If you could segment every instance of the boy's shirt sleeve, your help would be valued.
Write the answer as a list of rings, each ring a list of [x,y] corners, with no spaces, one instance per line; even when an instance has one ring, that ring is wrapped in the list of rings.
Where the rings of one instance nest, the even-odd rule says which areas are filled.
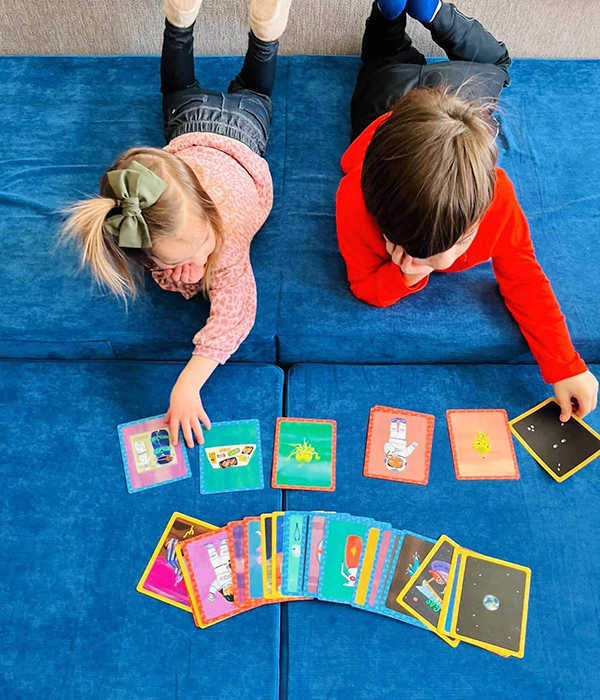
[[[540,368],[544,380],[551,384],[585,372],[587,368],[572,344],[565,320],[549,282],[536,258],[526,219],[516,197],[512,183],[503,171],[499,171],[498,176],[503,179],[504,200],[502,204],[505,217],[502,222],[492,253],[492,265],[499,284],[500,291],[510,312],[518,324]]]
[[[338,189],[336,204],[336,223],[339,249],[346,263],[347,275],[352,293],[359,299],[374,306],[385,307],[392,305],[404,297],[419,291],[427,285],[428,277],[411,287],[406,285],[400,269],[391,259],[386,249],[385,240],[366,208],[360,187],[360,170],[355,170],[342,180]]]

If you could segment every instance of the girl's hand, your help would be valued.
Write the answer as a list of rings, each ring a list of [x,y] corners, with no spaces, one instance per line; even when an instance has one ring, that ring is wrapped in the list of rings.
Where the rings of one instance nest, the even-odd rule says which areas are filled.
[[[404,281],[410,287],[415,285],[423,279],[433,272],[433,268],[425,265],[417,265],[409,255],[405,251],[402,246],[395,245],[384,236],[386,243],[386,249],[392,260],[392,262],[400,267]]]
[[[203,275],[204,270],[199,270],[194,266],[188,263],[183,265],[179,265],[174,268],[165,269],[164,272],[166,276],[176,283],[191,284],[199,282]]]
[[[561,407],[561,411],[560,422],[567,422],[570,418],[573,412],[580,418],[583,418],[597,407],[598,390],[599,386],[597,379],[590,371],[586,372],[558,382],[553,385],[555,396]]]
[[[201,401],[198,387],[185,381],[182,373],[171,393],[169,409],[164,420],[169,424],[174,446],[178,444],[180,425],[184,436],[186,444],[189,448],[194,448],[194,435],[199,445],[204,443],[201,425],[202,422],[207,430],[212,426]]]

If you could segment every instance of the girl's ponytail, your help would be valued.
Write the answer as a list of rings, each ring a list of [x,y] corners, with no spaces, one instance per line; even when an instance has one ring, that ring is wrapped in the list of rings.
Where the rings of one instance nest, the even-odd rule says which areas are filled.
[[[118,202],[108,197],[101,196],[75,203],[65,210],[68,217],[62,229],[61,238],[63,242],[76,241],[81,245],[81,268],[89,265],[96,280],[114,294],[126,300],[128,295],[136,296],[137,288],[128,259],[120,247],[115,237],[104,231],[103,224],[110,211],[118,206]]]

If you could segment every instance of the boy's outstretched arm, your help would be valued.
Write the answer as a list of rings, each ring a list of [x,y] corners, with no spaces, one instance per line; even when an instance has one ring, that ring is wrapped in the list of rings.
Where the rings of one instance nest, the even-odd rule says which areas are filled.
[[[506,178],[510,185],[507,189],[507,200],[504,204],[507,215],[492,253],[492,265],[507,307],[517,322],[532,352],[540,367],[543,378],[553,386],[556,398],[562,407],[561,420],[568,421],[573,411],[581,418],[597,407],[598,383],[573,346],[564,318],[550,284],[536,258],[526,219],[518,203],[512,185]]]

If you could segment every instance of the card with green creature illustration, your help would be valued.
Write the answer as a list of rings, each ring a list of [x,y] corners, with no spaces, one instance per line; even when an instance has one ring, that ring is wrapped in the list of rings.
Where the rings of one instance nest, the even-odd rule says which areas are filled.
[[[336,421],[326,420],[291,418],[279,418],[276,425],[272,479],[272,488],[308,490],[335,491],[335,483]]]

